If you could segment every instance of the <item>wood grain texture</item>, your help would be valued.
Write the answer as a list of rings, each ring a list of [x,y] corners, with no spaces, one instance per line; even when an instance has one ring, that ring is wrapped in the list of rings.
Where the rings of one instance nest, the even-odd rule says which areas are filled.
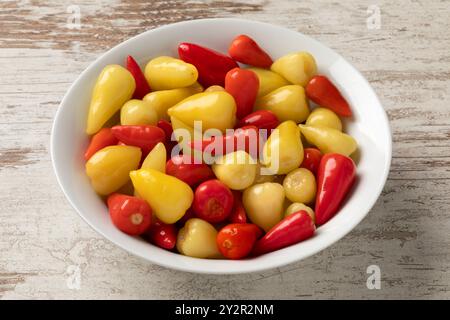
[[[0,3],[0,169],[0,295],[3,299],[72,298],[163,298],[167,299],[198,298],[450,298],[450,215],[450,36],[449,1],[373,1],[381,10],[381,29],[372,31],[366,27],[367,9],[371,2],[358,0],[344,1],[243,0],[235,1],[76,1],[81,11],[81,29],[67,29],[68,5],[57,1],[6,1]],[[364,74],[376,90],[390,118],[394,142],[392,169],[382,195],[369,215],[353,232],[331,247],[304,261],[262,273],[232,276],[204,276],[174,271],[150,264],[126,253],[105,240],[82,221],[66,201],[53,175],[49,153],[50,128],[58,105],[69,86],[86,66],[101,53],[127,38],[163,24],[205,17],[240,17],[274,23],[308,34],[341,53]],[[368,290],[366,268],[373,264],[381,267],[382,290]],[[71,284],[72,276],[79,272],[81,281],[79,289]]]

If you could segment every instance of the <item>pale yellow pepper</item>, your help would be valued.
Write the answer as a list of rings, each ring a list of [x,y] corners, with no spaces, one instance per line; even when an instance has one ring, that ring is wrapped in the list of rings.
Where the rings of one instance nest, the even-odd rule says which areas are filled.
[[[257,163],[247,152],[241,150],[233,152],[217,158],[216,163],[212,165],[212,169],[217,178],[231,189],[236,190],[242,190],[252,185],[256,177]]]
[[[259,88],[257,96],[260,97],[264,96],[274,90],[283,86],[289,85],[289,82],[277,73],[265,69],[252,67],[252,68],[247,69],[255,72],[259,80]]]
[[[125,103],[122,107],[120,113],[120,121],[121,125],[155,125],[158,120],[158,116],[156,110],[146,101],[136,99],[132,99]]]
[[[285,174],[299,167],[304,158],[303,146],[301,140],[300,130],[294,121],[290,120],[281,123],[269,137],[264,146],[263,153],[262,164],[272,170],[274,174]]]
[[[185,224],[178,233],[176,247],[179,252],[184,255],[197,258],[218,258],[221,256],[217,246],[216,238],[217,236],[217,231],[214,226],[204,220],[197,218],[190,218]]]
[[[306,86],[313,76],[317,74],[317,66],[314,57],[310,53],[306,52],[297,52],[283,56],[275,61],[274,62],[271,67],[271,70],[282,76],[291,83],[294,84],[300,85],[304,87]]]
[[[90,104],[88,114],[86,133],[90,135],[95,133],[100,130],[105,123],[132,97],[136,86],[135,81],[131,73],[126,69],[119,65],[107,65],[102,71],[97,79],[93,90]]]
[[[197,80],[198,76],[198,72],[195,66],[175,58],[167,56],[161,56],[156,58],[155,58],[148,62],[145,68],[145,76],[152,90],[163,90],[187,87],[193,85]]]
[[[190,127],[194,127],[194,121],[201,121],[202,127],[202,131],[209,129],[217,129],[224,133],[227,128],[233,128],[236,120],[236,104],[234,98],[229,93],[220,91],[214,92],[204,92],[193,95],[185,99],[169,109],[168,112],[169,116],[175,117]]]
[[[309,108],[308,101],[307,101],[304,88],[298,85],[288,85],[279,88],[258,99],[254,107],[258,110],[268,110],[273,112],[277,117],[279,121],[283,121],[292,120],[298,123],[304,122],[310,113]]]
[[[323,154],[330,153],[338,153],[347,156],[351,155],[357,148],[357,143],[354,138],[347,134],[335,129],[327,127],[299,125],[302,133],[308,142],[317,147]]]
[[[197,83],[193,85],[185,88],[180,88],[167,90],[155,91],[147,94],[142,100],[148,102],[151,107],[156,111],[159,119],[163,119],[168,120],[169,118],[167,111],[169,108],[175,105],[179,102],[194,94],[202,92],[202,87]]]
[[[209,87],[203,92],[210,92],[225,91],[225,90],[222,86],[218,85],[214,85]]]
[[[306,126],[323,126],[332,128],[337,130],[342,131],[342,123],[339,117],[334,112],[329,109],[320,107],[313,110],[306,121]]]
[[[283,185],[285,192],[286,196],[290,201],[294,202],[307,203],[311,203],[315,200],[316,192],[316,182],[314,174],[306,168],[297,168],[286,175],[283,181]]]
[[[129,175],[130,171],[137,169],[141,158],[141,152],[140,148],[131,146],[123,146],[118,145],[114,146],[109,146],[102,149],[95,153],[87,162],[85,166],[87,175],[90,179],[92,186],[97,193],[101,195],[107,195],[118,190],[129,181]]]
[[[166,162],[167,152],[165,146],[162,142],[159,142],[149,153],[144,160],[141,166],[141,169],[152,169],[165,173]]]
[[[153,169],[142,169],[130,172],[130,176],[136,191],[142,198],[148,202],[157,218],[163,222],[168,224],[172,224],[179,220],[191,206],[193,199],[193,192],[189,185],[178,179],[172,176],[165,174]]]
[[[244,190],[242,198],[243,204],[247,214],[252,223],[256,224],[267,232],[269,230],[283,218],[283,207],[285,196],[284,188],[279,183],[267,182],[260,184],[256,184]]]

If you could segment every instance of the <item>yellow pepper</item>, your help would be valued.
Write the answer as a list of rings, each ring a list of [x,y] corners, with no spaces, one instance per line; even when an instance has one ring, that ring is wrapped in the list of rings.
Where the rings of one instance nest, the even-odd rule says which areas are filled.
[[[303,147],[300,136],[300,131],[295,122],[291,120],[281,123],[269,137],[264,146],[262,163],[270,169],[275,174],[285,174],[299,167],[303,159],[304,154]]]
[[[194,128],[186,124],[177,118],[178,117],[171,116],[170,119],[172,126],[175,138],[178,142],[184,142],[193,141],[194,137]],[[201,133],[197,133],[200,135],[201,137]]]
[[[310,112],[304,89],[298,85],[288,85],[279,88],[258,99],[255,105],[257,110],[268,110],[273,112],[281,122],[283,121],[292,120],[298,123],[303,122],[306,120]]]
[[[197,80],[198,76],[198,72],[195,66],[176,58],[165,56],[162,56],[155,58],[148,62],[145,68],[145,76],[150,86],[154,90],[163,90],[187,87],[193,85]]]
[[[262,97],[276,89],[284,86],[289,85],[289,82],[277,73],[265,69],[252,67],[248,69],[255,72],[259,80],[259,84],[258,97]]]
[[[85,166],[87,175],[90,179],[93,187],[96,192],[101,195],[107,195],[116,191],[123,186],[129,181],[129,172],[138,168],[141,157],[141,151],[139,147],[125,146],[118,146],[117,145],[103,148],[94,154],[88,161]]]
[[[169,109],[168,112],[169,116],[175,117],[190,127],[194,127],[194,121],[201,121],[203,131],[209,129],[215,128],[223,132],[228,128],[233,128],[236,118],[236,104],[234,98],[229,93],[222,91],[218,91],[214,92],[205,92],[196,94],[185,99]]]
[[[355,151],[357,147],[357,143],[354,138],[338,130],[332,128],[321,126],[311,126],[299,125],[302,133],[308,142],[314,145],[319,148],[322,153],[338,153],[347,156],[351,155]]]
[[[202,152],[199,150],[195,150],[190,147],[189,144],[190,141],[194,141],[195,137],[198,136],[197,140],[202,138],[202,133],[198,131],[196,132],[193,127],[189,126],[177,118],[171,115],[170,120],[172,125],[174,137],[178,143],[178,147],[183,150],[183,154],[192,155],[198,159],[202,159]]]
[[[95,133],[100,130],[105,123],[132,97],[136,86],[135,81],[131,73],[126,69],[119,65],[108,65],[103,69],[96,82],[93,90],[88,115],[86,133],[90,135]]]
[[[188,184],[172,176],[170,176],[153,169],[142,169],[130,172],[130,176],[136,191],[140,196],[148,202],[158,219],[167,224],[172,224],[179,220],[191,206],[194,195],[192,190]]]
[[[323,126],[332,128],[337,130],[342,131],[342,124],[340,119],[334,112],[329,109],[320,107],[313,110],[306,121],[306,126]]]
[[[256,184],[248,188],[243,192],[242,201],[247,214],[252,223],[256,224],[267,232],[269,230],[283,218],[283,207],[285,196],[284,188],[279,183],[267,182],[266,183]]]
[[[156,125],[158,119],[158,115],[154,108],[146,101],[136,99],[132,99],[125,103],[121,109],[120,116],[120,121],[121,125]]]
[[[166,156],[167,158],[166,152],[167,154],[166,149],[163,143],[159,142],[150,152],[146,157],[141,166],[141,169],[152,169],[165,173],[166,161]]]
[[[271,66],[271,70],[282,76],[287,80],[293,84],[301,85],[301,86],[305,87],[313,76],[317,74],[317,66],[314,57],[310,53],[306,52],[297,52],[295,53],[288,54],[276,60]]]
[[[216,163],[212,165],[212,169],[217,178],[231,189],[236,190],[242,190],[252,185],[256,177],[257,163],[247,152],[240,150],[218,157],[218,158]]]
[[[148,94],[142,100],[148,102],[151,107],[156,111],[159,119],[163,119],[168,120],[169,118],[167,111],[169,108],[188,97],[194,94],[202,92],[202,87],[197,83],[193,85],[185,88],[180,88],[167,90],[155,91]]]
[[[204,220],[197,218],[190,218],[180,230],[177,237],[177,243],[176,245],[179,252],[184,255],[197,258],[218,258],[221,256],[216,243],[217,231],[214,226]]]

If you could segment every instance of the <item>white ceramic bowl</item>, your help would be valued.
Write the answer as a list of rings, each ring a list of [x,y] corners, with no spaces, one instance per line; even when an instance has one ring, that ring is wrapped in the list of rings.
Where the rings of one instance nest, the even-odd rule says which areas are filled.
[[[113,48],[98,58],[81,74],[68,91],[60,105],[55,118],[51,139],[51,153],[55,172],[60,185],[69,202],[86,222],[106,238],[127,251],[149,261],[169,268],[198,273],[227,274],[253,272],[281,266],[306,258],[333,244],[349,232],[365,217],[379,197],[388,175],[391,158],[391,135],[387,117],[376,95],[369,84],[360,73],[337,53],[313,39],[297,32],[269,24],[239,19],[203,19],[172,24],[148,31],[126,41]],[[240,34],[246,34],[252,37],[275,59],[285,54],[302,50],[310,51],[317,61],[320,73],[327,75],[336,83],[345,97],[351,104],[354,115],[354,119],[345,123],[346,131],[358,141],[360,155],[357,165],[358,179],[351,196],[343,206],[338,214],[322,227],[318,228],[315,236],[307,241],[255,258],[239,261],[197,259],[166,251],[137,238],[131,237],[121,232],[112,225],[105,205],[92,189],[84,170],[83,153],[88,144],[85,128],[90,97],[95,80],[104,66],[111,64],[123,64],[127,55],[131,54],[143,65],[152,57],[163,55],[177,56],[176,48],[179,42],[194,42],[226,53],[230,40]]]

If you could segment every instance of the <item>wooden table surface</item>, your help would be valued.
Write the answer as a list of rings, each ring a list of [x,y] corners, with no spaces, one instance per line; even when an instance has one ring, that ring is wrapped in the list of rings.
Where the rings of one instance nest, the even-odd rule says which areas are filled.
[[[0,296],[4,299],[70,298],[160,298],[167,299],[194,298],[450,298],[450,53],[450,1],[440,1],[330,1],[252,0],[230,1],[74,1],[75,7],[56,1],[29,1],[3,0],[0,4]],[[139,259],[114,246],[90,228],[71,208],[58,186],[52,169],[49,151],[50,131],[54,115],[65,92],[83,69],[99,55],[127,38],[161,25],[204,17],[240,17],[278,24],[312,36],[342,54],[364,74],[373,86],[389,116],[393,133],[393,159],[390,175],[381,197],[365,220],[346,237],[331,247],[306,260],[277,269],[248,275],[222,276],[199,275],[169,270]],[[367,267],[377,265],[381,273],[381,289],[368,290],[367,284]],[[71,15],[80,9],[80,29],[70,29]],[[380,24],[373,24],[378,9],[380,13]]]

